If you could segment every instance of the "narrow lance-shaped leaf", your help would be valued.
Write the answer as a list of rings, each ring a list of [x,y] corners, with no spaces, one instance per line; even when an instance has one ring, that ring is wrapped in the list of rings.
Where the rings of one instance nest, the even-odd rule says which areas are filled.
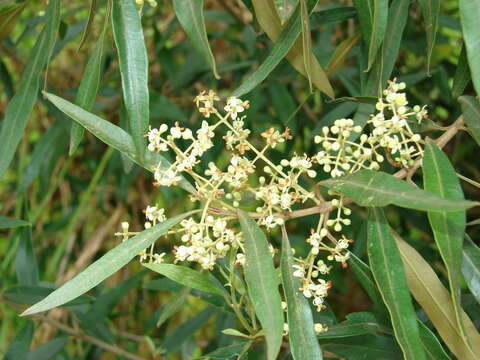
[[[406,360],[420,360],[425,359],[425,354],[420,340],[415,311],[413,306],[405,277],[405,273],[399,251],[390,230],[386,219],[383,210],[374,207],[369,209],[368,228],[368,254],[370,262],[370,267],[383,299],[389,311],[396,339],[401,347]]]
[[[314,329],[313,317],[309,303],[300,290],[301,285],[299,279],[293,276],[294,269],[293,266],[294,262],[293,255],[285,228],[282,225],[282,249],[281,266],[282,280],[287,306],[287,313],[289,329],[288,333],[289,337],[292,356],[295,360],[310,359],[322,360],[322,355]]]
[[[354,4],[357,11],[357,14],[361,29],[363,38],[368,47],[369,43],[370,45],[370,40],[372,31],[373,17],[374,12],[373,5],[373,0],[353,0],[353,4]]]
[[[22,76],[19,87],[17,92],[7,106],[0,133],[0,175],[1,178],[9,166],[14,156],[17,147],[19,143],[36,100],[39,88],[39,81],[41,72],[48,60],[54,44],[57,35],[60,19],[60,0],[52,0],[49,3],[45,17],[45,26],[30,54],[30,57]]]
[[[388,0],[373,0],[373,10],[372,25],[370,37],[369,41],[368,62],[367,70],[365,71],[370,71],[376,57],[379,49],[384,39],[385,33],[387,27],[388,13]]]
[[[457,320],[460,330],[464,337],[461,315],[461,306],[460,302],[461,290],[461,275],[462,247],[464,234],[466,223],[466,211],[452,212],[437,211],[429,211],[428,214],[429,221],[433,232],[435,241],[448,272],[448,278]],[[455,171],[448,158],[435,144],[432,140],[427,139],[423,160],[423,179],[425,191],[426,190],[450,200],[459,201],[464,201],[464,195]]]
[[[480,147],[480,101],[474,97],[470,96],[462,96],[458,99],[462,109],[464,120],[472,136]]]
[[[452,353],[459,359],[474,360],[478,358],[477,354],[480,353],[480,337],[474,325],[462,309],[463,324],[468,335],[471,346],[467,343],[459,330],[451,297],[449,293],[428,263],[422,258],[418,252],[394,233],[395,238],[404,264],[408,285],[413,296],[425,311],[427,315],[443,340]]]
[[[39,280],[38,268],[36,259],[33,247],[32,238],[32,229],[29,225],[28,227],[24,227],[19,230],[19,235],[20,239],[16,255],[16,272],[19,285],[36,285]]]
[[[471,79],[470,70],[469,71],[467,56],[465,43],[463,43],[462,48],[458,62],[453,80],[452,88],[451,93],[453,98],[455,99],[461,96],[469,83]]]
[[[186,213],[167,220],[149,229],[143,231],[139,234],[122,243],[108,252],[75,277],[50,294],[45,298],[32,306],[23,312],[22,316],[29,315],[45,311],[64,304],[73,299],[85,293],[97,285],[124,266],[138,254],[149,246],[172,227],[191,214]]]
[[[334,191],[344,195],[360,205],[365,206],[375,206],[380,207],[392,204],[402,207],[419,210],[428,211],[437,211],[441,209],[444,211],[455,211],[464,210],[479,203],[468,201],[456,201],[443,198],[431,192],[419,189],[414,186],[391,175],[380,171],[363,170],[356,173],[338,178],[332,178],[319,183]]]
[[[277,42],[282,31],[282,27],[274,6],[272,0],[251,0],[254,7],[257,20],[262,28],[273,42]],[[312,63],[312,82],[317,88],[331,98],[334,98],[334,94],[333,89],[323,69],[315,58]],[[303,45],[301,40],[297,39],[287,55],[287,59],[295,69],[305,76],[307,75],[303,58]]]
[[[5,216],[0,216],[0,230],[19,227],[30,226],[31,224],[27,221],[19,219],[4,217]]]
[[[90,112],[93,107],[100,83],[101,73],[103,61],[104,46],[110,10],[108,9],[103,29],[95,47],[88,61],[76,96],[75,103],[79,106]],[[69,151],[70,155],[76,151],[83,137],[84,132],[84,128],[80,125],[74,122],[71,127],[70,134],[70,147]],[[92,7],[94,7],[96,0],[92,0]],[[89,19],[89,22],[92,15],[90,12]],[[109,0],[108,5],[112,4]],[[87,27],[85,31],[88,31],[88,24]]]
[[[26,359],[32,339],[34,330],[33,321],[28,321],[19,331],[8,348],[3,360],[11,360]]]
[[[146,133],[149,122],[149,103],[148,80],[148,60],[142,27],[135,1],[131,0],[117,0],[113,2],[112,17],[112,24],[115,42],[117,47],[119,63],[122,81],[123,97],[128,116],[131,133],[139,159],[143,160],[146,147],[144,137]]]
[[[313,56],[311,38],[309,18],[309,13],[307,7],[306,0],[299,0],[300,4],[301,14],[302,34],[303,54],[304,63],[306,75],[309,83],[310,92],[313,92],[312,79]]]
[[[341,68],[347,58],[349,54],[360,38],[360,32],[341,42],[336,48],[328,64],[326,72],[328,76],[329,75],[333,74]]]
[[[250,296],[252,300],[254,309],[264,331],[267,344],[267,358],[270,360],[276,359],[280,349],[282,341],[283,323],[283,315],[281,307],[281,300],[279,292],[277,276],[269,249],[266,237],[255,221],[243,212],[239,212],[239,218],[242,231],[244,236],[246,261],[244,266],[245,276]]]
[[[433,332],[424,324],[420,321],[418,321],[420,337],[422,341],[426,356],[427,360],[451,360],[450,357],[446,353],[439,341]]]
[[[472,241],[467,234],[463,248],[462,269],[463,275],[468,287],[477,300],[478,303],[480,303],[480,250],[476,244]]]
[[[144,266],[149,269],[165,276],[181,284],[191,288],[214,294],[223,295],[224,291],[215,285],[215,284],[209,277],[207,273],[203,274],[185,266],[170,264],[163,264],[145,263]]]
[[[160,163],[160,169],[168,169],[171,163],[163,157],[164,156],[148,151],[143,162],[136,153],[132,137],[121,128],[91,113],[72,103],[53,94],[47,93],[43,95],[59,109],[75,121],[81,125],[102,141],[108,145],[123,153],[135,162],[149,171],[154,171]],[[191,193],[195,193],[195,188],[186,180],[182,177],[178,185]]]
[[[431,58],[435,43],[436,36],[438,28],[438,19],[440,11],[440,0],[419,0],[419,2],[422,13],[426,34],[427,42],[427,73],[430,74],[430,66]]]
[[[467,56],[472,78],[473,84],[477,94],[480,94],[480,58],[478,55],[480,52],[480,43],[478,40],[478,19],[480,19],[480,1],[476,0],[460,0],[459,5],[461,18],[462,30],[467,52]]]
[[[217,72],[215,59],[209,44],[206,30],[203,12],[204,0],[173,0],[173,5],[175,13],[180,23],[196,48],[204,57],[207,62],[211,67],[215,78],[219,79],[220,77]]]

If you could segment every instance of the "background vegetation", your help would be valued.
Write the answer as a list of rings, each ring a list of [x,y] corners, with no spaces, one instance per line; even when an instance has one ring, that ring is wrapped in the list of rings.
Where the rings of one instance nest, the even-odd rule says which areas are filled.
[[[178,0],[143,4],[140,29],[134,14],[111,18],[109,1],[49,1],[27,1],[0,0],[0,116],[2,124],[0,139],[0,269],[1,298],[0,353],[8,359],[193,359],[224,347],[218,358],[265,359],[263,339],[256,339],[246,353],[245,343],[221,330],[238,327],[235,318],[218,298],[201,291],[187,292],[184,286],[143,268],[136,260],[128,264],[90,291],[61,308],[27,318],[18,316],[27,306],[36,303],[119,243],[114,234],[125,219],[137,230],[143,226],[142,208],[155,202],[172,215],[192,209],[182,188],[152,188],[152,175],[118,150],[112,139],[85,132],[41,94],[42,89],[55,94],[123,128],[132,136],[131,149],[135,161],[145,165],[138,152],[142,147],[142,121],[155,126],[177,122],[196,130],[202,121],[191,99],[202,89],[215,89],[221,96],[238,95],[251,102],[247,123],[256,136],[271,127],[290,128],[294,138],[273,156],[281,160],[285,153],[314,153],[313,136],[336,119],[350,117],[364,124],[373,107],[372,101],[394,76],[406,83],[409,102],[428,105],[430,120],[417,130],[434,139],[445,133],[452,135],[443,148],[460,177],[465,198],[480,201],[478,147],[480,139],[480,107],[475,97],[480,88],[480,64],[477,21],[480,17],[480,3],[476,0],[446,1],[425,0],[281,1]],[[403,240],[399,245],[418,320],[428,359],[473,359],[479,348],[480,296],[479,207],[467,211],[467,241],[453,253],[441,255],[425,212],[390,206],[384,209],[390,224]],[[318,336],[325,359],[395,359],[403,357],[388,314],[367,267],[367,210],[356,205],[349,234],[355,241],[352,251],[356,256],[347,269],[337,269],[329,275],[334,285],[325,311],[314,313],[315,321],[327,324],[330,330]],[[288,225],[290,242],[297,252],[306,251],[304,230],[316,225],[309,216]],[[130,61],[140,61],[144,46],[148,55],[148,68],[134,75],[141,85],[123,85],[121,73]],[[131,108],[143,102],[137,125],[132,120]],[[224,162],[221,145],[207,161]],[[292,358],[286,338],[279,359]],[[281,233],[273,232],[270,240],[281,248]],[[148,95],[141,86],[148,69]],[[122,45],[117,42],[123,33],[132,36]],[[466,316],[453,305],[457,295]],[[456,317],[464,317],[464,330],[457,324]],[[420,171],[412,180],[422,187]],[[172,246],[168,240],[161,240],[166,252]],[[446,289],[455,291],[452,300]],[[308,22],[305,14],[313,9]]]

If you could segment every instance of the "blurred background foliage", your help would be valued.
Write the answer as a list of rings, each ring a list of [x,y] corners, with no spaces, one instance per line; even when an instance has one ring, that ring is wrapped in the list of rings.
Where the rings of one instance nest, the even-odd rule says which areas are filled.
[[[72,121],[39,95],[11,165],[0,180],[0,215],[27,221],[33,225],[0,230],[0,281],[2,290],[0,337],[0,353],[10,359],[20,359],[11,351],[26,351],[27,359],[103,359],[122,358],[193,359],[232,342],[232,337],[220,331],[235,326],[235,318],[218,299],[198,291],[186,292],[183,286],[144,270],[134,261],[89,293],[62,308],[29,320],[18,316],[20,310],[42,298],[118,243],[113,235],[122,220],[128,220],[133,228],[142,228],[144,207],[156,202],[169,216],[189,209],[192,205],[181,188],[153,188],[151,175],[115,150],[111,149],[88,133],[76,151],[69,156],[69,134]],[[321,128],[339,118],[356,116],[372,109],[361,96],[375,96],[387,79],[396,77],[407,84],[410,104],[428,105],[431,120],[438,126],[448,126],[462,113],[457,99],[461,94],[475,95],[466,64],[458,1],[441,1],[438,19],[438,31],[429,64],[427,40],[420,2],[397,0],[391,2],[384,44],[368,73],[368,48],[359,12],[363,2],[320,0],[310,17],[311,50],[327,74],[337,100],[333,101],[319,91],[310,92],[309,83],[286,59],[281,60],[262,82],[241,97],[251,101],[247,122],[256,136],[270,127],[289,127],[294,136],[288,144],[277,147],[273,156],[282,159],[285,153],[314,153],[313,137]],[[160,1],[155,9],[146,2],[141,14],[149,62],[150,124],[154,127],[179,121],[185,127],[198,128],[202,119],[194,109],[193,97],[202,89],[214,89],[226,98],[246,80],[272,52],[274,44],[264,32],[250,0],[205,0],[203,16],[219,79],[215,78],[211,64],[181,26],[170,1]],[[46,70],[40,77],[41,88],[74,102],[86,64],[100,37],[107,12],[107,1],[61,1],[61,20],[57,39]],[[4,1],[0,3],[0,118],[4,117],[7,104],[16,91],[44,22],[46,1]],[[379,313],[349,267],[333,271],[330,277],[334,285],[326,310],[315,314],[316,320],[331,326],[357,315],[367,323],[368,314]],[[397,359],[401,354],[390,329],[378,315],[378,327],[360,335],[320,341],[327,358],[367,359]],[[126,129],[127,124],[117,55],[110,25],[106,34],[100,84],[92,112]],[[434,243],[425,213],[389,208],[387,212],[391,225],[429,262],[446,285],[446,271]],[[444,148],[458,173],[478,181],[480,176],[477,146],[468,133],[462,132]],[[364,259],[366,245],[365,212],[357,206],[349,235],[355,240],[353,253]],[[290,240],[298,253],[306,252],[305,231],[316,224],[308,217],[289,224]],[[474,241],[480,241],[479,207],[468,212],[468,233]],[[478,329],[480,323],[480,308],[472,295],[465,295],[461,300]],[[479,188],[463,181],[466,198],[480,200]],[[225,165],[222,145],[218,144],[208,160]],[[392,9],[406,8],[404,31]],[[262,359],[263,347],[259,345],[248,356],[252,359]],[[432,122],[420,130],[436,136]],[[160,242],[166,252],[172,245],[167,238]],[[425,313],[419,308],[418,317],[430,325]],[[382,64],[380,80],[370,80]],[[281,240],[279,234],[273,233],[271,239],[277,246]],[[400,37],[397,54],[395,36]],[[13,17],[9,7],[17,6]],[[282,358],[289,358],[288,352],[282,352]],[[284,1],[296,7],[296,1]]]

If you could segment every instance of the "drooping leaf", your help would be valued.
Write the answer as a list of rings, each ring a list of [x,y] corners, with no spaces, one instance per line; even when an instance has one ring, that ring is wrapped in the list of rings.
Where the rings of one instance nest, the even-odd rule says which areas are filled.
[[[319,183],[325,186],[331,190],[344,195],[360,205],[365,206],[375,206],[380,207],[392,204],[402,207],[419,210],[428,211],[457,211],[466,209],[478,204],[470,201],[455,201],[443,198],[430,192],[419,189],[389,174],[380,171],[362,170],[356,173],[338,178],[332,178]]]
[[[224,293],[211,279],[207,273],[203,274],[185,266],[170,264],[164,264],[144,263],[143,265],[147,268],[163,275],[185,286],[206,292],[221,295]]]
[[[480,94],[480,58],[478,55],[480,51],[480,43],[478,40],[478,20],[480,17],[480,2],[477,0],[459,0],[459,6],[463,36],[467,52],[467,57],[474,87],[477,93]]]
[[[415,311],[412,303],[406,280],[403,266],[399,251],[394,238],[391,234],[386,218],[382,210],[378,208],[373,207],[369,209],[368,228],[368,254],[370,263],[370,267],[383,299],[388,309],[395,334],[397,340],[402,349],[405,359],[410,360],[420,360],[426,358],[419,334]]]
[[[148,80],[148,60],[142,26],[135,2],[132,0],[117,0],[113,2],[112,15],[112,24],[115,42],[118,52],[118,57],[122,81],[123,97],[128,116],[130,130],[135,147],[136,153],[142,162],[146,150],[144,135],[146,134],[149,121],[149,103]]]
[[[93,107],[100,83],[101,73],[103,62],[103,57],[105,40],[110,11],[110,9],[107,9],[107,13],[102,32],[101,33],[96,45],[88,61],[83,74],[81,82],[76,95],[75,104],[90,112]],[[70,134],[70,144],[69,155],[73,154],[77,149],[83,137],[84,129],[81,125],[74,122],[71,127]],[[92,16],[92,10],[95,6],[96,0],[92,0],[89,17],[89,23]],[[88,29],[88,23],[84,33],[84,37]],[[111,4],[110,0],[107,4]]]
[[[91,113],[72,103],[53,94],[47,93],[43,95],[59,109],[75,121],[80,124],[102,141],[108,145],[121,152],[141,166],[150,171],[154,171],[159,163],[162,169],[168,169],[171,165],[163,156],[151,152],[147,152],[144,161],[140,160],[136,152],[132,137],[121,128]],[[192,193],[196,191],[189,182],[183,178],[179,182],[179,186]]]
[[[312,314],[309,303],[300,290],[301,286],[299,279],[293,276],[294,271],[293,267],[294,263],[292,251],[286,230],[282,226],[282,251],[281,264],[282,282],[287,305],[288,333],[292,356],[294,360],[311,359],[322,359],[322,353],[319,346],[314,329],[314,323]]]
[[[66,283],[42,300],[29,308],[22,313],[22,316],[30,315],[51,309],[55,307],[60,306],[73,299],[85,293],[97,285],[124,266],[138,254],[149,246],[156,240],[173,226],[190,214],[186,213],[167,220],[149,229],[143,231],[139,234],[122,243],[108,252],[71,280]]]
[[[28,321],[19,331],[9,346],[3,360],[13,360],[26,359],[29,351],[30,344],[32,340],[34,328],[32,321]]]
[[[310,30],[309,13],[307,6],[306,0],[299,0],[300,4],[301,19],[302,31],[302,40],[303,58],[306,76],[309,82],[310,92],[313,92],[312,79],[312,70],[314,58],[312,51],[312,43]]]
[[[12,228],[23,227],[32,225],[29,222],[24,220],[0,216],[0,230]]]
[[[282,342],[283,322],[283,317],[277,277],[265,235],[256,222],[243,212],[239,212],[239,218],[242,231],[244,236],[246,261],[244,268],[246,281],[255,312],[264,330],[267,343],[267,356],[269,360],[276,359]]]
[[[463,114],[464,120],[472,136],[480,147],[480,102],[475,98],[471,96],[462,96],[458,98],[459,103],[460,102]]]
[[[252,0],[257,20],[262,28],[273,42],[277,42],[282,31],[282,27],[274,6],[273,0],[263,1],[265,0]],[[334,98],[334,94],[333,89],[324,71],[319,63],[316,60],[312,62],[312,69],[311,73],[313,83],[319,90],[323,92],[331,98]],[[307,76],[305,65],[303,59],[303,46],[301,40],[298,38],[286,56],[288,60],[296,70],[300,72],[302,75]],[[293,14],[290,20],[290,22],[293,18]]]
[[[371,19],[372,20],[370,37],[368,43],[369,47],[368,54],[368,63],[366,71],[370,71],[371,68],[384,39],[387,26],[388,14],[388,0],[372,0],[373,4],[373,13]]]
[[[466,215],[465,211],[453,212],[443,212],[437,211],[428,211],[428,217],[434,236],[437,247],[448,271],[448,278],[457,320],[460,329],[463,335],[463,327],[461,319],[461,306],[460,302],[461,290],[461,275],[462,247],[464,234],[466,223]],[[432,140],[427,139],[423,160],[423,180],[425,189],[446,199],[457,201],[464,201],[463,191],[455,171],[448,158],[435,144]]]
[[[178,20],[196,48],[202,54],[209,65],[211,66],[214,76],[218,79],[220,78],[217,72],[216,67],[215,59],[209,44],[204,21],[203,8],[204,4],[203,0],[173,0],[173,7]]]
[[[452,88],[451,93],[453,98],[456,99],[462,95],[465,89],[469,83],[471,79],[470,71],[468,66],[468,62],[466,50],[466,47],[464,43],[462,43],[462,48],[458,62],[453,80]]]
[[[463,248],[462,268],[462,272],[468,287],[479,303],[480,303],[480,250],[471,239],[467,234]]]
[[[457,324],[455,313],[451,296],[428,263],[424,260],[418,252],[394,233],[404,266],[407,279],[408,285],[413,296],[424,310],[442,339],[453,354],[459,359],[472,360],[476,359],[480,349],[480,336],[471,321],[462,309],[462,319],[471,347],[467,344],[462,336]]]
[[[421,9],[426,33],[427,43],[427,73],[430,74],[430,66],[431,58],[433,51],[438,28],[438,20],[440,12],[440,0],[419,0],[419,4]]]
[[[47,63],[55,41],[58,30],[60,18],[60,0],[53,0],[49,2],[45,17],[45,27],[36,42],[22,76],[17,92],[7,106],[0,133],[0,152],[2,155],[0,158],[0,177],[2,177],[12,160],[36,100],[39,88],[40,76],[41,72]]]

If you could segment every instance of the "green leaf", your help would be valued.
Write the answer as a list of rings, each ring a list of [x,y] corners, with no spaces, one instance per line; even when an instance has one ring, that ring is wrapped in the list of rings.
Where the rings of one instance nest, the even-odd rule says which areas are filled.
[[[117,0],[113,2],[112,17],[112,24],[115,42],[118,52],[118,57],[122,81],[123,97],[128,116],[129,126],[137,154],[140,160],[143,160],[146,149],[144,135],[146,134],[149,121],[149,103],[148,80],[148,61],[142,26],[136,4],[134,0]]]
[[[309,17],[309,12],[307,8],[306,0],[299,0],[300,4],[301,15],[302,33],[302,42],[303,56],[305,71],[309,84],[310,92],[313,93],[312,76],[312,68],[314,60],[312,50],[312,43],[310,30]]]
[[[343,65],[347,57],[350,53],[352,49],[357,43],[360,38],[360,32],[341,42],[336,48],[327,66],[326,71],[327,75],[333,74],[339,70]],[[378,101],[377,99],[374,100]]]
[[[142,265],[151,270],[161,274],[185,286],[206,292],[221,295],[225,292],[217,286],[215,284],[211,279],[208,273],[203,274],[185,266],[170,264],[163,264],[145,263]]]
[[[89,35],[92,29],[93,22],[94,18],[97,8],[97,0],[91,0],[89,10],[87,23],[86,23],[78,48],[77,52],[81,49]]]
[[[350,252],[350,257],[348,261],[349,265],[355,276],[362,286],[367,293],[370,298],[378,307],[383,308],[384,306],[383,301],[373,278],[369,267],[360,259],[354,254]]]
[[[0,230],[12,228],[16,228],[20,227],[31,226],[31,224],[27,221],[19,219],[10,218],[2,216],[0,216]]]
[[[19,331],[8,348],[4,358],[4,360],[21,360],[26,359],[29,351],[30,344],[32,340],[34,330],[34,326],[32,321],[28,321]]]
[[[445,288],[432,268],[420,255],[417,251],[400,238],[397,234],[393,233],[397,243],[404,264],[408,285],[412,294],[416,300],[421,306],[445,343],[450,350],[458,359],[473,360],[479,358],[476,354],[480,353],[480,337],[474,325],[462,309],[462,320],[470,342],[471,346],[466,342],[459,329],[457,323],[451,295]]]
[[[458,62],[453,80],[452,88],[451,93],[453,98],[456,99],[462,95],[464,91],[471,79],[470,70],[469,71],[467,56],[465,43],[462,43],[462,48]]]
[[[338,178],[334,178],[319,182],[333,191],[344,195],[360,205],[382,207],[391,204],[407,208],[426,211],[437,211],[441,209],[444,211],[457,211],[466,209],[478,204],[476,202],[466,201],[455,201],[443,198],[430,192],[416,188],[416,187],[391,175],[380,171],[363,170],[356,173]]]
[[[372,31],[373,20],[374,8],[373,10],[374,3],[373,5],[373,0],[353,0],[353,4],[354,4],[357,11],[357,14],[360,25],[362,31],[362,35],[364,40],[367,45],[370,44],[370,40]]]
[[[59,109],[75,121],[84,127],[103,142],[124,154],[132,160],[152,173],[159,163],[162,169],[166,169],[170,167],[170,163],[161,155],[148,151],[143,162],[136,153],[134,144],[131,136],[119,127],[91,113],[72,103],[53,94],[47,93],[43,95]],[[192,193],[196,192],[195,188],[183,178],[179,182],[179,186]]]
[[[388,12],[388,0],[373,0],[373,13],[371,18],[372,22],[371,28],[371,32],[368,43],[369,44],[368,57],[368,63],[366,71],[370,71],[371,68],[384,39],[387,26]]]
[[[253,303],[253,307],[265,333],[267,344],[267,358],[270,360],[276,359],[280,349],[282,341],[283,323],[283,315],[281,307],[281,300],[278,287],[278,282],[272,258],[268,247],[268,243],[265,235],[256,222],[243,212],[239,212],[239,220],[244,237],[246,262],[244,268],[248,291]]]
[[[9,166],[14,156],[16,148],[19,143],[31,112],[36,101],[39,88],[39,83],[41,72],[47,63],[54,44],[58,30],[60,18],[60,0],[53,0],[49,2],[45,18],[45,26],[33,48],[28,62],[24,70],[17,92],[7,106],[0,133],[0,167],[0,178]]]
[[[21,315],[25,316],[45,311],[64,304],[73,299],[85,293],[97,285],[124,266],[140,252],[144,250],[175,225],[190,214],[186,213],[167,220],[149,229],[143,231],[139,234],[122,243],[108,252],[71,280],[66,283],[42,300],[24,311]]]
[[[420,337],[422,341],[426,356],[427,360],[451,360],[442,347],[439,341],[432,331],[425,325],[420,321],[418,321]]]
[[[480,52],[480,43],[478,40],[478,20],[480,17],[480,2],[477,0],[460,0],[459,5],[461,21],[463,36],[467,51],[467,56],[474,87],[477,93],[480,94],[480,58],[478,55]]]
[[[273,42],[277,43],[279,37],[283,30],[279,19],[273,4],[273,0],[251,0],[254,6],[256,18],[262,28]],[[334,98],[334,91],[323,69],[315,58],[312,63],[311,75],[313,84],[321,91],[331,98]],[[297,39],[286,56],[287,60],[291,63],[293,67],[303,75],[308,76],[305,68],[303,53],[303,47],[301,39]],[[294,18],[294,13],[290,19],[289,24]]]
[[[461,331],[463,334],[463,326],[461,320],[461,306],[460,302],[461,292],[461,274],[462,248],[464,233],[466,225],[466,215],[465,211],[453,212],[440,212],[437,208],[435,212],[429,211],[428,216],[436,244],[447,269],[449,283],[458,324]],[[429,191],[442,197],[443,198],[459,202],[464,200],[464,195],[455,171],[448,158],[435,144],[432,140],[427,139],[423,160],[423,178],[425,190]]]
[[[462,109],[464,120],[472,136],[479,146],[480,144],[480,103],[478,99],[474,97],[470,96],[462,96],[457,99],[460,103]]]
[[[419,4],[421,9],[426,33],[427,43],[427,73],[430,74],[430,64],[433,51],[438,28],[438,21],[440,10],[440,0],[419,0]]]
[[[160,350],[166,353],[173,351],[177,349],[187,340],[199,329],[207,322],[214,313],[214,308],[208,307],[197,315],[183,323],[175,329],[169,333],[166,337],[164,341],[160,346]]]
[[[107,9],[107,14],[103,29],[94,49],[86,65],[78,91],[76,96],[75,103],[82,108],[88,111],[91,111],[99,88],[102,68],[105,39],[107,31],[108,17],[111,9]],[[74,122],[71,127],[70,134],[70,146],[69,155],[73,154],[77,149],[83,137],[84,129],[81,125]],[[96,0],[92,0],[91,9],[90,7],[89,23],[91,17],[92,7],[95,7]],[[88,23],[84,35],[88,30]],[[81,48],[82,43],[81,41],[80,46]]]
[[[18,283],[21,285],[36,285],[39,280],[38,268],[37,263],[34,252],[32,241],[32,228],[29,226],[20,229],[19,234],[20,239],[17,250],[16,257],[16,272]]]
[[[394,238],[391,233],[386,219],[382,209],[373,207],[369,209],[368,228],[368,254],[370,263],[370,267],[383,299],[389,311],[396,339],[401,347],[406,360],[418,360],[425,359],[425,354],[420,340],[415,311],[412,303],[406,280],[403,266],[399,251]]]
[[[282,280],[287,307],[287,315],[289,328],[288,332],[292,356],[295,360],[310,359],[322,359],[322,353],[315,334],[313,317],[309,303],[300,290],[301,286],[299,279],[293,276],[294,269],[293,267],[294,263],[292,251],[286,231],[282,226],[282,247],[281,268]]]
[[[468,287],[479,303],[480,303],[480,250],[470,238],[467,234],[463,248],[462,271],[464,277]]]
[[[28,353],[26,360],[47,360],[51,359],[62,350],[64,349],[68,341],[68,337],[60,337],[55,339],[54,339],[40,345]]]
[[[222,347],[215,350],[201,357],[201,359],[229,359],[235,356],[240,356],[247,351],[251,345],[251,341],[242,342]]]
[[[2,293],[2,297],[16,304],[31,305],[41,300],[53,292],[56,288],[54,285],[52,288],[41,286],[24,286],[20,285],[9,288]],[[84,304],[89,303],[93,301],[93,297],[85,295],[83,295],[66,304],[66,306],[71,306]]]
[[[233,91],[232,96],[239,97],[251,91],[255,88],[269,75],[285,56],[287,56],[294,45],[302,29],[301,24],[301,15],[300,8],[298,7],[291,16],[287,24],[282,28],[281,32],[275,42],[270,53],[264,61],[238,88]],[[309,8],[310,12],[313,9]]]
[[[219,79],[220,78],[217,72],[215,60],[208,41],[203,13],[204,0],[173,0],[173,7],[176,15],[180,23],[192,42],[199,52],[203,55],[207,62],[211,67],[215,78]]]
[[[169,302],[162,307],[162,310],[158,318],[156,325],[158,327],[162,326],[164,322],[179,311],[185,304],[187,298],[190,292],[190,288],[184,288],[180,295],[176,296]]]
[[[354,17],[357,13],[356,8],[349,6],[339,6],[334,8],[324,9],[319,11],[313,12],[310,16],[310,28],[313,30],[321,26],[325,26],[339,23]]]
[[[327,331],[323,332],[318,335],[318,339],[331,339],[365,335],[368,334],[374,334],[380,332],[387,332],[389,331],[379,324],[374,314],[366,312],[357,312],[346,315],[347,320],[329,327]]]

